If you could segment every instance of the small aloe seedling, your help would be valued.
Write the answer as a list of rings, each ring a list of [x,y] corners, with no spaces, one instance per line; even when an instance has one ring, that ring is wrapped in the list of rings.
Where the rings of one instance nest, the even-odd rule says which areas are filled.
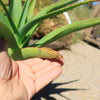
[[[54,59],[52,58],[60,59],[62,56],[58,54],[58,52],[51,49],[42,47],[43,46],[48,44],[64,36],[76,31],[99,24],[100,24],[100,18],[98,18],[90,19],[78,22],[68,25],[62,27],[53,31],[44,37],[34,44],[30,46],[28,46],[28,45],[30,38],[36,29],[40,24],[42,21],[46,19],[62,13],[66,11],[70,10],[78,6],[92,2],[98,1],[100,0],[87,0],[80,3],[73,3],[79,0],[62,0],[46,8],[39,13],[35,16],[34,15],[34,11],[36,0],[26,0],[23,7],[20,0],[10,0],[9,7],[8,9],[7,9],[2,1],[3,0],[0,0],[0,4],[1,4],[5,11],[6,15],[4,15],[1,11],[0,14],[0,37],[7,41],[9,46],[8,51],[9,56],[13,59],[16,60],[23,60],[29,58],[36,57],[47,58]]]

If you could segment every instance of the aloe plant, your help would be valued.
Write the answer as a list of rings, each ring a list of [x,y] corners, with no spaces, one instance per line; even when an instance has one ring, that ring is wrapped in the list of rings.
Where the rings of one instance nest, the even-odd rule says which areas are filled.
[[[10,0],[10,2],[9,9],[6,8],[2,0],[0,0],[0,3],[5,11],[6,15],[4,15],[1,11],[0,14],[0,37],[7,41],[9,46],[8,51],[9,56],[13,59],[16,60],[23,60],[29,58],[35,57],[48,58],[52,59],[54,58],[59,59],[63,57],[56,51],[52,50],[53,49],[42,47],[64,36],[76,31],[99,24],[100,24],[100,18],[97,18],[85,20],[68,25],[62,27],[53,31],[44,37],[34,44],[30,46],[28,46],[29,41],[34,32],[41,22],[46,19],[62,13],[69,10],[73,9],[78,6],[92,2],[98,1],[100,0],[87,0],[80,3],[74,3],[79,0],[62,0],[46,8],[40,12],[35,16],[34,17],[34,12],[36,0],[26,0],[23,7],[20,0]]]

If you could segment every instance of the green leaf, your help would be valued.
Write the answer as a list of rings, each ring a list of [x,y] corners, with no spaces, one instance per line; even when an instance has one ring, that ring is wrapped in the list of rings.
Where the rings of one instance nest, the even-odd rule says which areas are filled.
[[[11,29],[11,26],[7,18],[4,16],[2,12],[0,12],[0,21],[1,21],[5,24]]]
[[[57,10],[71,4],[78,1],[79,0],[62,0],[52,5],[50,5],[52,6],[47,8],[49,9],[48,12],[50,12],[56,10]]]
[[[0,23],[0,37],[7,41],[9,46],[9,48],[15,49],[18,48],[18,44],[17,43],[14,35],[12,31],[8,28],[6,24],[4,24],[1,20]]]
[[[33,34],[33,33],[36,29],[38,27],[39,23],[37,24],[27,33],[25,37],[22,37],[24,40],[21,45],[21,47],[27,47],[32,34]]]
[[[25,36],[25,35],[33,26],[41,21],[45,20],[46,19],[54,16],[62,13],[69,10],[81,5],[86,4],[90,2],[93,2],[97,0],[87,0],[80,3],[78,3],[71,5],[70,5],[61,9],[54,11],[44,15],[42,15],[36,18],[30,22],[25,25],[20,31],[20,34],[22,34],[22,37]]]
[[[15,25],[17,26],[18,22],[19,22],[19,18],[22,11],[21,0],[10,0],[9,13]]]
[[[46,8],[40,12],[38,12],[40,13],[36,15],[34,19],[49,12],[60,9],[61,8],[73,3],[79,0],[62,0],[60,1],[59,1]]]
[[[53,50],[49,48],[43,48],[45,47],[40,48],[34,47],[25,47],[27,48],[23,48],[21,49],[16,51],[12,54],[12,58],[15,60],[24,60],[30,58],[38,57],[39,58],[43,58],[56,59],[54,58],[58,59],[61,59],[62,57],[58,52]]]
[[[86,28],[100,24],[100,18],[93,18],[95,19],[91,19],[85,20],[71,24],[64,26],[58,29],[53,31],[44,37],[36,43],[31,46],[40,47],[46,45],[54,41],[55,41],[60,38],[73,32]]]
[[[27,19],[28,21],[32,20],[34,16],[34,12],[36,0],[32,0],[30,3],[28,10]]]
[[[31,0],[26,0],[26,2],[25,2],[23,10],[20,17],[18,25],[18,29],[20,29],[24,26],[27,16],[28,9],[29,5],[29,1]]]
[[[75,1],[75,0],[62,0],[48,7],[48,8],[46,8],[43,10],[33,18],[33,20],[41,16],[41,15],[44,15],[49,12],[52,11],[59,9],[66,6],[74,2],[76,2],[77,0]],[[24,42],[25,43],[28,42],[28,39],[25,40],[24,38],[26,38],[26,37],[30,39],[30,38],[35,30],[40,24],[43,21],[38,21],[38,22],[36,22],[37,24],[36,25],[32,25],[31,29],[32,28],[31,31],[29,31],[28,33],[27,32],[25,33],[26,35],[25,37],[23,37],[23,34],[24,32],[21,32],[21,31],[24,31],[24,27],[20,32],[22,34],[21,38],[23,42],[23,38],[25,41]],[[26,34],[27,33],[27,34]],[[27,36],[28,36],[28,37]]]
[[[16,39],[18,39],[18,35],[19,35],[18,31],[12,19],[11,18],[7,9],[1,0],[0,1],[0,2],[7,15],[8,19],[13,31],[15,34],[13,35],[16,35]]]

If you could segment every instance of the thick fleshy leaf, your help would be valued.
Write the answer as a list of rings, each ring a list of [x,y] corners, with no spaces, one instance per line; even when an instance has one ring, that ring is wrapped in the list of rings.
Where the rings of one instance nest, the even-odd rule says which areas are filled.
[[[32,34],[33,34],[33,33],[36,29],[40,23],[37,24],[27,33],[25,37],[22,37],[24,40],[21,46],[22,47],[27,47]]]
[[[15,60],[24,60],[29,58],[40,57],[38,58],[43,58],[56,59],[54,58],[58,59],[61,59],[62,57],[57,51],[50,49],[52,48],[47,48],[41,47],[43,48],[31,47],[26,47],[28,48],[23,48],[17,51],[14,51],[16,52],[12,54],[12,58]]]
[[[57,2],[48,7],[43,10],[38,14],[36,15],[34,19],[49,12],[57,10],[71,4],[79,0],[61,0]]]
[[[29,1],[31,0],[26,0],[25,5],[24,3],[24,7],[21,14],[18,24],[18,29],[21,29],[25,24],[25,20],[26,22],[27,14],[29,5]]]
[[[14,32],[10,32],[12,31],[7,27],[8,26],[1,21],[0,22],[0,38],[2,38],[8,42],[9,48],[15,49],[18,48],[18,45],[13,33]]]
[[[10,23],[9,23],[8,19],[4,16],[2,12],[0,12],[0,21],[1,21],[5,24],[11,29]]]
[[[36,0],[32,0],[30,3],[28,10],[27,18],[27,22],[28,21],[32,20],[34,16],[34,12]]]
[[[100,24],[100,18],[93,18],[95,19],[90,19],[81,21],[79,22],[75,22],[75,23],[64,26],[58,29],[53,31],[41,39],[36,43],[31,46],[39,47],[43,46],[57,40],[58,39],[73,32],[83,29],[93,26]]]
[[[21,0],[10,0],[9,13],[15,25],[17,26],[18,22],[19,22],[19,18],[22,11]]]
[[[7,15],[8,19],[14,33],[15,33],[16,37],[17,40],[17,37],[19,34],[17,29],[11,17],[10,16],[10,15],[7,9],[2,1],[0,0],[0,2]]]
[[[47,13],[51,11],[53,11],[61,8],[64,7],[74,2],[76,2],[77,0],[75,1],[75,0],[68,0],[66,1],[66,0],[62,0],[48,7],[49,7],[44,9],[44,10],[41,11],[39,14],[36,15],[33,19],[33,20],[41,16],[41,15],[45,15]],[[43,21],[38,21],[38,22],[36,22],[34,25],[32,25],[31,30],[30,32],[26,32],[26,33],[24,31],[25,28],[21,29],[20,33],[23,35],[24,32],[27,35],[24,37],[22,36],[20,40],[22,39],[22,42],[24,38],[27,36],[29,36],[27,37],[28,38],[30,39],[30,38],[37,27],[40,25],[41,22]],[[28,39],[27,40],[25,40],[25,44],[28,41]],[[29,30],[29,29],[26,29]],[[36,23],[37,23],[37,24]],[[36,25],[35,25],[36,24]],[[31,33],[30,33],[31,32]],[[26,33],[27,33],[27,34]]]
[[[71,5],[70,5],[67,7],[65,7],[61,9],[54,11],[44,15],[42,15],[37,18],[36,18],[24,26],[20,31],[21,35],[22,34],[21,38],[23,38],[23,34],[25,36],[28,31],[36,24],[41,21],[45,20],[46,19],[54,16],[62,13],[68,10],[70,10],[78,6],[89,3],[89,2],[93,2],[97,0],[87,0],[80,3],[78,3]]]

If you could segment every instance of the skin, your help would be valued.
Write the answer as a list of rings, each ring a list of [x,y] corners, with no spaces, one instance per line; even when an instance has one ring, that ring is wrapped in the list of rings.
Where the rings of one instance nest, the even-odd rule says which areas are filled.
[[[53,60],[37,58],[34,58],[22,61],[15,61],[10,59],[6,51],[7,49],[7,44],[4,40],[0,39],[0,99],[5,100],[30,100],[35,94],[49,83],[56,78],[61,74],[62,70],[61,66],[63,65],[63,61],[61,60]]]

